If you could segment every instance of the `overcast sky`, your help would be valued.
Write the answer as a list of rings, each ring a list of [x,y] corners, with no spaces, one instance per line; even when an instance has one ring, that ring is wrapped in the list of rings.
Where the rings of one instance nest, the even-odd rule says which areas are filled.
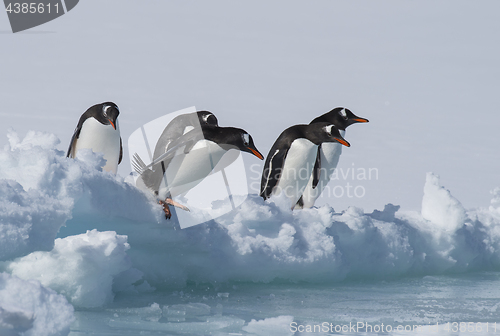
[[[377,168],[378,181],[337,181],[342,187],[347,183],[362,186],[366,192],[365,197],[321,199],[320,204],[328,201],[338,212],[353,204],[370,211],[390,202],[409,210],[419,210],[426,171],[432,171],[440,175],[443,183],[466,207],[489,206],[490,190],[500,185],[499,133],[500,79],[500,3],[496,1],[469,2],[465,1],[271,1],[154,1],[82,0],[71,12],[53,21],[22,33],[11,34],[6,12],[0,13],[0,58],[3,63],[0,79],[0,145],[7,144],[6,131],[11,126],[23,136],[29,129],[56,133],[61,140],[60,150],[66,149],[79,117],[92,104],[114,100],[122,111],[119,119],[124,142],[133,131],[143,124],[162,115],[190,106],[212,111],[217,115],[220,125],[244,128],[252,135],[259,150],[266,154],[281,131],[294,124],[305,123],[337,106],[346,106],[358,115],[370,119],[370,123],[349,128],[345,137],[353,147],[344,149],[338,168]],[[124,176],[131,170],[127,156],[119,171]],[[247,164],[260,164],[258,159],[247,156]]]

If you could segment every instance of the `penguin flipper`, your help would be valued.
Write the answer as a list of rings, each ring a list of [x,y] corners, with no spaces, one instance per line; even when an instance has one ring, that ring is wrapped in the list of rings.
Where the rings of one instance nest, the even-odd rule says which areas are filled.
[[[321,144],[318,148],[317,155],[314,168],[313,169],[313,178],[312,187],[314,190],[317,186],[318,185],[321,172],[321,154],[320,152],[321,148]]]
[[[120,136],[120,151],[118,163],[119,165],[122,161],[123,155],[122,138]]]
[[[280,179],[288,149],[277,149],[272,156],[268,156],[265,163],[261,183],[261,190],[260,195],[265,199],[269,198]]]
[[[84,122],[87,118],[90,113],[90,109],[89,109],[83,114],[82,114],[72,136],[69,147],[67,153],[67,157],[74,158],[76,154],[75,150],[76,148],[76,143],[79,137]]]
[[[69,147],[67,153],[66,157],[74,158],[76,154],[75,152],[76,146],[76,145],[81,129],[82,128],[77,126],[71,139]]]
[[[161,172],[156,172],[150,169],[147,169],[147,170],[143,172],[144,173],[140,175],[144,183],[147,187],[155,192],[157,192],[161,183],[161,180],[162,176]]]
[[[203,132],[195,132],[191,131],[187,133],[171,142],[168,143],[168,147],[166,148],[164,153],[163,153],[157,157],[153,158],[153,160],[148,166],[148,168],[152,166],[156,165],[163,161],[165,162],[165,166],[168,166],[168,162],[175,156],[177,149],[184,147],[187,145],[191,144],[191,149],[198,140],[203,139]],[[184,152],[186,152],[186,148],[184,148]]]

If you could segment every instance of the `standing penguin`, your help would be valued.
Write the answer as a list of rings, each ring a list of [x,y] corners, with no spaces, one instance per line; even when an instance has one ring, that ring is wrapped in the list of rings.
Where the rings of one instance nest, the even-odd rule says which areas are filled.
[[[118,164],[122,161],[123,151],[118,122],[119,109],[115,103],[109,102],[98,104],[91,107],[81,116],[73,135],[67,153],[67,157],[74,158],[80,149],[90,149],[96,153],[103,153],[106,163],[102,170],[117,173]]]
[[[311,208],[326,186],[329,182],[330,178],[337,166],[342,150],[342,146],[337,143],[323,143],[318,148],[315,171],[319,171],[319,175],[315,180],[315,176],[311,175],[310,179],[301,197],[296,204],[295,209],[306,208]],[[347,127],[355,123],[367,123],[369,119],[361,118],[355,115],[348,108],[339,107],[312,120],[310,124],[328,122],[336,126],[339,130],[341,135],[345,137],[345,131]]]
[[[313,170],[317,158],[317,154],[319,146],[324,143],[339,143],[345,146],[349,147],[350,145],[341,135],[336,127],[330,123],[326,122],[319,122],[306,125],[296,125],[289,128],[282,132],[272,147],[267,157],[263,170],[260,195],[265,199],[269,198],[272,195],[278,195],[282,193],[289,199],[291,208],[293,208],[302,194],[312,174],[316,178],[320,171]]]
[[[150,165],[146,165],[136,153],[134,157],[134,169],[140,174],[144,184],[157,193],[164,210],[167,220],[172,216],[168,204],[189,210],[171,199],[182,194],[193,188],[209,175],[227,151],[234,149],[250,153],[263,160],[262,154],[255,147],[252,137],[245,131],[238,128],[213,126],[215,125],[201,124],[201,130],[193,129],[170,143],[168,151],[154,160]],[[159,167],[161,163],[161,182],[157,185],[157,172],[149,167]]]

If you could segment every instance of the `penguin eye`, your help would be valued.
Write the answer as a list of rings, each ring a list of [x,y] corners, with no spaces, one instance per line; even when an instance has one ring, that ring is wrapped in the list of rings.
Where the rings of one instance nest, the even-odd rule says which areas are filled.
[[[343,108],[340,112],[341,117],[342,116],[344,120],[348,120],[348,116],[347,115],[345,107],[344,110]]]
[[[248,133],[247,135],[246,133],[242,135],[243,142],[245,146],[249,146],[250,137]]]
[[[208,123],[206,124],[212,125],[216,125],[217,123],[216,118],[215,120],[215,116],[211,115],[210,114],[207,118],[206,122]]]
[[[203,120],[204,120],[206,124],[211,125],[216,125],[217,123],[214,115],[212,114],[208,114],[204,116],[203,115]]]

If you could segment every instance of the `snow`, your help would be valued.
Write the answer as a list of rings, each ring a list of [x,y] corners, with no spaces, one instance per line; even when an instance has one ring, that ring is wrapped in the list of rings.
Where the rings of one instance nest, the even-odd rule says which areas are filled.
[[[491,207],[466,211],[449,191],[440,186],[437,175],[427,174],[421,212],[401,212],[398,205],[387,204],[383,210],[366,213],[360,208],[350,207],[339,213],[328,205],[292,212],[281,197],[266,201],[252,194],[238,209],[204,224],[181,230],[175,220],[167,221],[162,218],[160,206],[150,197],[118,177],[95,169],[101,157],[89,153],[88,161],[72,160],[48,145],[13,145],[0,153],[2,157],[16,156],[17,160],[6,160],[0,172],[2,176],[9,176],[16,172],[25,177],[20,181],[31,188],[26,191],[21,184],[8,180],[2,181],[3,206],[7,208],[17,204],[16,211],[3,211],[2,232],[14,232],[2,235],[2,246],[10,246],[4,254],[5,270],[25,279],[38,279],[44,285],[64,294],[74,305],[82,307],[98,307],[110,302],[114,294],[111,282],[116,281],[115,291],[125,290],[140,291],[131,284],[142,285],[144,290],[155,288],[183,288],[187,282],[208,283],[235,281],[269,282],[276,278],[317,283],[327,283],[359,278],[373,278],[388,279],[402,276],[468,272],[472,270],[492,271],[500,268],[500,226],[497,190]],[[50,135],[30,132],[19,144],[44,142]],[[35,174],[23,174],[32,169],[21,164],[33,158],[35,149],[38,167]],[[225,205],[220,202],[212,205],[215,212]],[[52,233],[44,220],[37,220],[37,215],[51,223]],[[29,221],[18,220],[20,210]],[[60,228],[58,240],[53,235]],[[55,202],[57,206],[43,206]],[[19,244],[23,249],[11,248]]]
[[[269,318],[257,321],[253,319],[246,326],[241,329],[252,335],[270,335],[270,334],[278,336],[279,335],[293,335],[294,333],[290,331],[290,326],[293,321],[293,316],[277,316],[279,317]]]
[[[136,2],[86,0],[62,17],[22,34],[10,34],[6,13],[0,14],[1,58],[4,63],[0,85],[0,119],[3,126],[0,155],[0,271],[2,280],[19,289],[6,291],[0,284],[1,334],[68,334],[71,304],[76,308],[70,336],[89,334],[159,334],[216,335],[260,333],[260,325],[286,335],[284,320],[310,325],[324,321],[411,322],[426,324],[457,321],[498,321],[500,253],[500,180],[498,172],[499,77],[498,1],[488,0],[480,6],[466,1],[416,2],[390,0],[384,3],[317,0],[314,4],[297,1],[255,2],[178,2],[152,1],[140,6]],[[222,126],[242,127],[252,135],[258,149],[266,154],[279,133],[291,125],[305,123],[337,106],[345,106],[371,123],[349,128],[350,148],[341,155],[337,178],[329,185],[345,191],[341,197],[325,193],[313,209],[291,212],[279,198],[267,203],[253,195],[235,211],[202,225],[180,230],[175,217],[168,223],[154,200],[128,183],[129,165],[120,164],[118,177],[101,171],[102,156],[82,151],[76,161],[63,157],[80,115],[92,104],[110,100],[118,103],[125,158],[128,163],[127,137],[138,127],[166,114],[191,105],[214,112]],[[258,192],[262,162],[244,155],[251,194]],[[23,299],[34,302],[18,308],[5,308],[4,301],[21,305]],[[365,191],[362,197],[349,196],[349,187]],[[376,169],[372,179],[357,173]],[[225,212],[224,204],[214,204],[212,211]],[[30,281],[11,275],[15,269]]]
[[[0,334],[4,336],[13,336],[17,335],[32,336],[59,336],[68,335],[70,328],[70,324],[74,321],[73,308],[62,295],[58,294],[53,290],[44,287],[38,281],[32,280],[26,281],[5,273],[0,273]]]
[[[10,133],[11,144],[0,151],[0,157],[5,158],[0,167],[1,208],[0,239],[3,261],[0,265],[4,278],[27,281],[50,293],[60,293],[76,308],[104,308],[113,303],[116,295],[134,296],[182,289],[191,284],[267,283],[277,280],[321,285],[366,279],[388,280],[411,276],[425,276],[447,274],[462,274],[472,271],[497,271],[500,267],[500,189],[494,189],[492,202],[488,207],[466,210],[450,192],[441,186],[437,175],[429,173],[425,184],[421,212],[401,211],[398,205],[387,204],[384,209],[366,213],[361,208],[350,207],[338,213],[328,205],[297,211],[290,210],[284,197],[274,197],[268,202],[253,194],[236,209],[206,223],[181,230],[175,215],[171,221],[164,220],[161,207],[147,194],[135,188],[122,178],[101,170],[102,156],[88,152],[77,160],[69,159],[55,148],[58,141],[55,136],[39,132],[30,132],[21,141],[16,133]],[[183,327],[194,330],[234,328],[258,335],[273,328],[283,330],[282,326],[290,321],[290,317],[273,317],[247,322],[218,313],[218,309],[198,301],[165,307],[155,306],[148,311],[131,313],[150,324],[134,327],[143,330],[177,330],[175,326],[161,323],[161,319],[189,323]],[[115,328],[131,328],[132,320],[123,316],[108,323]],[[30,328],[30,314],[15,315],[20,328]],[[200,315],[210,323],[206,324],[190,324],[190,319]],[[218,201],[212,205],[215,213],[228,205]],[[217,300],[227,300],[231,292],[218,292]],[[23,163],[30,160],[36,163],[37,169]]]
[[[424,187],[424,196],[422,202],[422,216],[423,218],[432,222],[441,229],[453,232],[460,228],[467,219],[466,211],[458,200],[452,196],[449,190],[447,190],[439,185],[439,176],[428,172],[425,186]]]
[[[133,218],[140,200],[147,199],[146,195],[127,184],[120,183],[114,175],[99,172],[103,158],[88,151],[80,155],[85,161],[66,159],[64,153],[54,148],[59,142],[56,136],[41,132],[30,132],[20,141],[16,133],[9,132],[9,144],[0,153],[0,182],[2,189],[0,196],[0,204],[2,223],[0,230],[1,243],[0,248],[0,260],[7,260],[25,255],[36,250],[51,251],[58,231],[72,215],[72,211],[75,200],[87,197],[96,209],[107,211],[109,203],[117,202],[112,209],[129,215]],[[125,200],[121,199],[121,189],[130,191]],[[91,195],[90,190],[101,186],[101,192]],[[143,201],[142,204],[150,209],[150,205]],[[112,197],[108,193],[116,195]]]
[[[12,274],[23,279],[36,279],[44,286],[54,289],[59,293],[63,293],[74,306],[87,308],[98,307],[111,302],[113,298],[112,285],[115,276],[130,269],[130,262],[125,251],[130,247],[127,243],[127,237],[118,235],[114,232],[99,232],[92,230],[84,234],[67,237],[63,239],[56,239],[54,248],[49,252],[38,251],[17,259],[7,265],[7,270]]]

